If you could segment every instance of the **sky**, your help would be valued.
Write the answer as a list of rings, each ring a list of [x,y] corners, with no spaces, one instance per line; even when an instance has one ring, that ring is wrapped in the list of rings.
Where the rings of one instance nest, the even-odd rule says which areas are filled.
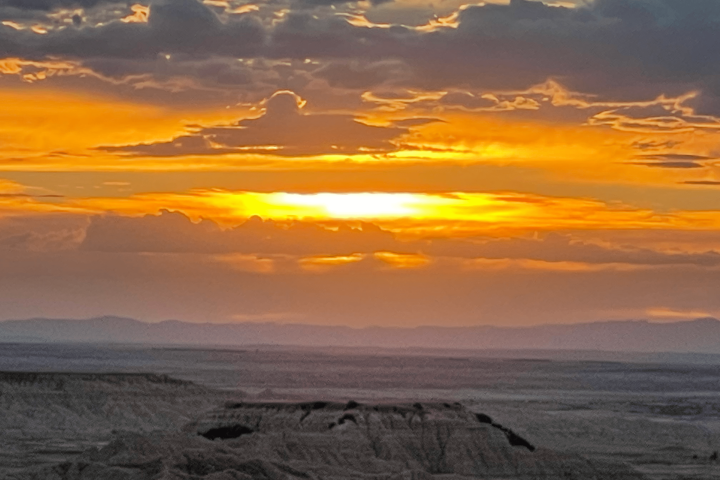
[[[716,0],[496,0],[470,4],[462,0],[264,0],[0,0],[0,320],[36,317],[71,318],[117,315],[153,322],[170,319],[198,322],[269,322],[351,326],[484,325],[512,326],[631,319],[665,322],[720,315],[720,61],[720,3]]]

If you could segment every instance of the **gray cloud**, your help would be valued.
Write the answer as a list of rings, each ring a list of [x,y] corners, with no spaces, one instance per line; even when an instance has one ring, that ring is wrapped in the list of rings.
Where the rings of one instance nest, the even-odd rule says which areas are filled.
[[[321,63],[314,75],[339,88],[360,89],[373,87],[392,78],[393,82],[407,87],[433,89],[461,88],[477,90],[521,90],[552,77],[572,89],[599,95],[599,99],[646,100],[665,94],[672,97],[696,89],[704,94],[687,101],[702,113],[720,112],[720,64],[714,59],[715,46],[720,45],[720,3],[714,0],[598,0],[577,8],[551,7],[538,2],[514,0],[508,5],[487,4],[466,7],[457,12],[457,28],[441,27],[425,30],[396,25],[385,28],[371,28],[351,23],[346,15],[329,9],[310,11],[292,7],[279,21],[267,4],[259,12],[220,15],[196,0],[157,0],[152,3],[149,24],[135,24],[112,21],[101,25],[53,30],[44,35],[0,25],[0,55],[37,59],[57,57],[74,59],[89,64],[114,60],[147,61],[161,54],[190,55],[196,58],[228,57],[312,60]],[[187,75],[200,79],[205,73],[191,70]],[[38,8],[49,8],[50,1],[37,3]],[[86,4],[100,6],[100,0]],[[454,98],[462,104],[469,99]]]
[[[146,59],[162,54],[180,53],[198,55],[251,56],[262,53],[257,50],[264,40],[265,31],[258,19],[249,15],[236,15],[223,23],[211,9],[195,0],[154,0],[151,5],[151,13],[147,23],[124,23],[117,20],[99,25],[80,28],[62,28],[40,35],[28,30],[16,30],[9,26],[0,26],[0,55],[37,59],[60,57],[71,59],[111,58]]]
[[[474,258],[499,259],[524,259],[548,262],[572,262],[594,264],[625,264],[651,266],[674,265],[691,265],[712,267],[720,265],[720,253],[713,251],[698,253],[668,253],[647,249],[621,245],[610,247],[573,239],[571,235],[549,234],[543,238],[537,239],[518,238],[491,240],[453,240],[435,241],[422,250],[427,254]]]
[[[472,94],[468,92],[450,92],[441,97],[438,102],[442,105],[460,107],[467,110],[488,109],[497,105],[497,102],[487,98],[483,98]]]
[[[717,270],[682,266],[657,270],[567,272],[507,269],[461,269],[446,267],[440,264],[417,270],[388,269],[371,262],[361,262],[316,273],[298,270],[268,274],[239,269],[231,263],[209,260],[207,255],[145,254],[78,251],[39,253],[0,248],[0,302],[3,306],[0,319],[27,318],[35,316],[81,318],[111,313],[151,320],[174,319],[197,321],[232,320],[235,315],[270,312],[286,312],[304,315],[306,321],[314,323],[364,325],[438,325],[495,323],[512,324],[575,322],[587,319],[598,319],[630,310],[642,313],[647,307],[688,308],[717,311],[720,307],[717,291],[720,274]],[[683,288],[678,288],[679,277]]]
[[[20,10],[28,10],[51,11],[62,8],[91,8],[99,5],[114,4],[128,4],[128,0],[0,0],[0,7],[8,7]],[[146,2],[139,1],[141,4]]]
[[[35,251],[48,251],[71,250],[77,249],[84,239],[86,230],[90,222],[85,215],[46,214],[46,215],[12,216],[0,217],[0,247],[10,248],[14,250]]]
[[[210,254],[233,253],[299,255],[342,255],[350,253],[363,253],[392,249],[398,245],[393,235],[374,225],[365,223],[358,228],[343,227],[338,230],[331,230],[312,223],[296,222],[288,227],[280,225],[270,220],[264,221],[258,217],[254,217],[238,227],[224,231],[214,222],[207,220],[194,224],[181,213],[164,212],[160,215],[137,218],[114,216],[94,217],[88,228],[81,249],[91,251],[121,252],[188,253],[206,253]]]
[[[59,215],[28,218],[0,218],[0,318],[55,317],[86,317],[111,313],[157,320],[169,318],[198,321],[229,320],[239,314],[286,312],[301,314],[312,323],[355,324],[419,324],[536,323],[596,319],[630,310],[641,312],[650,307],[717,310],[720,306],[716,289],[720,276],[718,266],[718,254],[711,252],[693,255],[671,254],[619,246],[612,248],[575,240],[567,234],[535,239],[473,239],[446,241],[402,242],[371,224],[334,231],[303,222],[284,227],[257,219],[227,231],[208,221],[195,224],[177,212],[141,218],[107,216],[91,218]],[[282,263],[286,255],[341,255],[378,250],[432,255],[438,260],[421,269],[392,269],[368,255],[364,260],[338,267],[310,271]],[[664,268],[564,270],[489,265],[486,269],[481,261],[476,268],[461,268],[441,257],[465,258],[530,259],[549,261],[631,262]],[[280,264],[273,274],[241,265],[244,259],[222,253],[251,253],[249,263],[268,261]],[[697,232],[687,232],[696,241]]]
[[[359,62],[338,61],[327,63],[313,73],[317,77],[325,79],[331,86],[352,89],[371,89],[387,83],[402,83],[407,80],[409,74],[407,66],[403,62],[397,61]]]
[[[64,198],[64,195],[49,194],[41,195],[33,195],[22,193],[0,193],[0,198],[31,198],[35,199],[50,198]]]
[[[356,3],[363,0],[296,0],[293,2],[300,5],[311,6],[309,7],[326,6],[339,5],[349,3]],[[379,5],[391,2],[395,0],[368,0],[373,5]]]
[[[72,26],[78,27],[83,24],[84,18],[91,19],[93,24],[106,22],[131,13],[130,4],[147,4],[147,1],[108,0],[0,0],[0,21],[11,21],[29,25],[36,24],[53,27]]]
[[[290,255],[294,256],[325,255],[371,254],[378,251],[388,251],[404,254],[417,254],[438,258],[509,260],[534,260],[544,262],[573,262],[599,265],[606,264],[623,264],[645,266],[691,265],[701,267],[715,267],[720,265],[720,253],[713,251],[698,253],[669,253],[648,249],[621,245],[609,247],[575,239],[570,235],[551,234],[539,239],[518,238],[498,239],[477,238],[401,241],[391,233],[366,222],[358,228],[343,227],[338,230],[331,230],[313,223],[297,222],[290,225],[280,225],[270,220],[264,221],[256,217],[237,227],[224,231],[213,222],[206,220],[194,224],[181,213],[164,212],[160,215],[137,218],[114,216],[94,217],[87,230],[81,249],[91,251],[120,252],[183,253],[237,253],[259,255]]]
[[[193,134],[179,137],[169,142],[118,147],[101,147],[105,151],[151,156],[165,156],[219,154],[238,152],[292,156],[331,154],[353,154],[365,152],[372,153],[394,151],[397,147],[390,141],[407,132],[407,128],[395,126],[383,127],[363,124],[350,115],[338,114],[303,114],[297,96],[289,92],[278,92],[265,102],[266,113],[258,118],[242,120],[233,125],[202,128]]]
[[[689,169],[704,168],[708,165],[704,164],[714,159],[709,157],[696,155],[678,154],[660,154],[656,155],[645,155],[638,157],[638,161],[628,162],[630,164],[659,168],[680,169]]]
[[[685,181],[681,183],[689,185],[710,186],[720,186],[720,181],[710,180],[699,180],[697,181]]]

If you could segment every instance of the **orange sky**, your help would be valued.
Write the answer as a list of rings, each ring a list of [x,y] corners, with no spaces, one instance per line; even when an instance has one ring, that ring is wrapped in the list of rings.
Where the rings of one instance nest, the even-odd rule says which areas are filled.
[[[130,5],[100,0],[75,9],[53,1],[46,6],[0,7],[0,263],[0,303],[10,305],[1,318],[117,314],[150,320],[235,321],[239,318],[267,318],[329,324],[524,324],[629,318],[680,319],[720,314],[716,291],[720,262],[720,174],[718,167],[720,117],[713,70],[691,40],[701,24],[720,20],[720,7],[701,12],[673,0],[653,0],[643,5],[645,17],[594,3],[525,1],[509,2],[333,2],[332,7],[291,0],[271,4],[242,1],[161,0]]]

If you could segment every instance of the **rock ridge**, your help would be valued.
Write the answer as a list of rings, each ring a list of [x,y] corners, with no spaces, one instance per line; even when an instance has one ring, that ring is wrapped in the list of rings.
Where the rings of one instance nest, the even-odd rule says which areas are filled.
[[[250,480],[290,480],[299,479],[328,480],[424,480],[499,479],[639,480],[644,477],[625,465],[596,462],[535,447],[528,441],[484,415],[473,412],[458,403],[417,403],[369,404],[317,401],[297,403],[267,402],[233,402],[208,412],[176,432],[120,433],[104,448],[89,450],[73,460],[54,467],[25,472],[16,478],[24,480],[87,480],[105,478],[116,480]]]

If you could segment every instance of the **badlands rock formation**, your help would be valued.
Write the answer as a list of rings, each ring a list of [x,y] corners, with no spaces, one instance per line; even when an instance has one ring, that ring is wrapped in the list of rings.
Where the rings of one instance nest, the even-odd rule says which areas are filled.
[[[212,407],[218,401],[213,391],[193,383],[175,379],[164,375],[119,373],[113,374],[0,372],[0,428],[5,436],[24,437],[105,435],[116,429],[148,431],[158,429],[178,428],[194,418],[193,414]]]
[[[222,394],[189,382],[182,381],[162,375],[120,373],[114,374],[0,372],[0,479],[5,480],[12,473],[31,465],[55,464],[81,452],[92,446],[108,444],[114,430],[149,432],[160,429],[173,432],[197,417],[198,413],[213,408],[224,400]]]
[[[25,480],[117,480],[184,479],[227,480],[356,479],[391,480],[529,479],[635,480],[643,477],[626,466],[592,462],[578,456],[565,455],[538,448],[485,415],[473,413],[459,404],[428,403],[364,405],[356,403],[313,402],[309,403],[229,403],[204,415],[175,432],[137,433],[120,433],[106,446],[89,450],[68,462],[18,473],[13,478]]]

